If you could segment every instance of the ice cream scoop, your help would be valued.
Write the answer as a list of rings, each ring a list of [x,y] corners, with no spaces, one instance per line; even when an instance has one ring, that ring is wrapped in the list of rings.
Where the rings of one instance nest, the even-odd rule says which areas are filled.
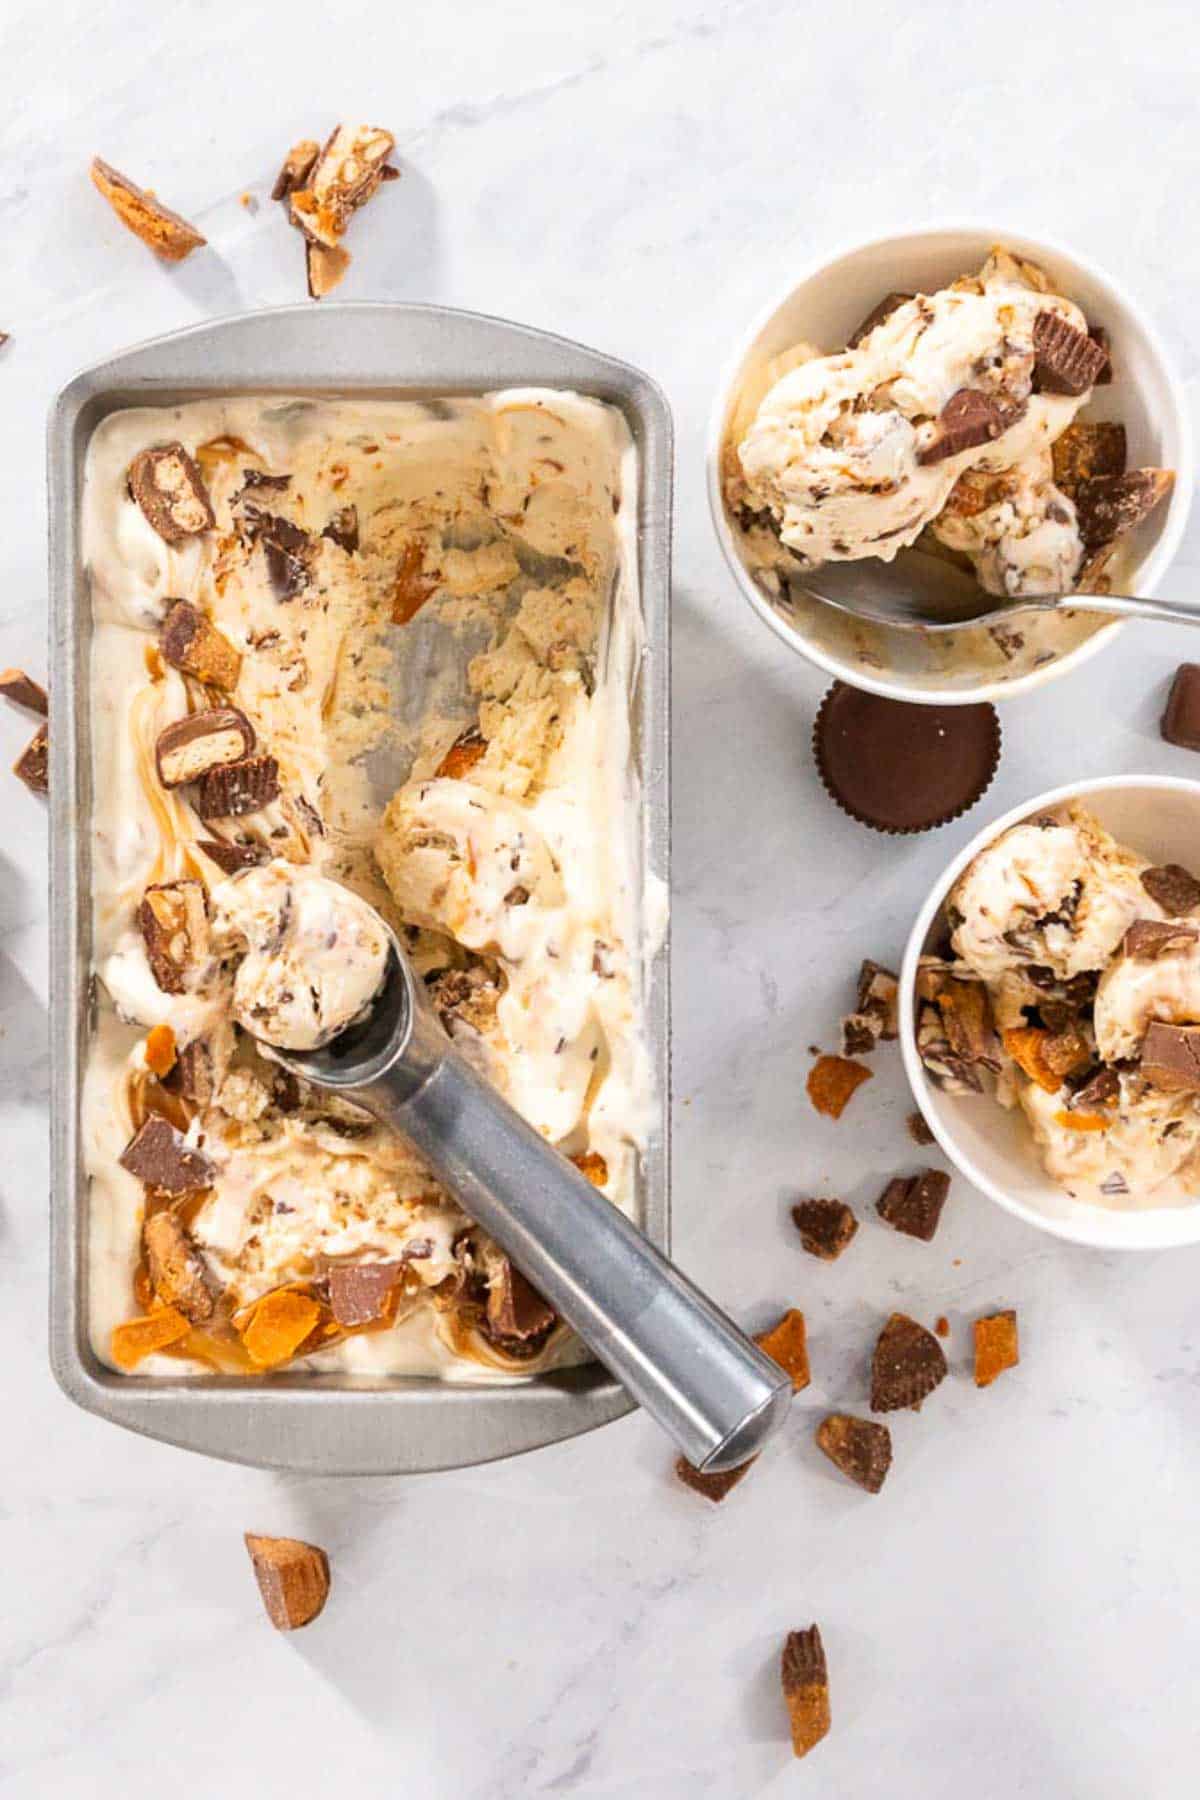
[[[463,1205],[608,1369],[667,1431],[694,1467],[715,1472],[745,1463],[783,1421],[792,1397],[792,1380],[662,1254],[631,1221],[531,1127],[457,1052],[431,1009],[398,944],[390,937],[384,984],[366,1014],[332,1040],[304,1052],[284,1048],[278,1059],[307,1081],[352,1098],[407,1136]],[[247,1029],[264,1038],[267,1019],[250,1014]]]

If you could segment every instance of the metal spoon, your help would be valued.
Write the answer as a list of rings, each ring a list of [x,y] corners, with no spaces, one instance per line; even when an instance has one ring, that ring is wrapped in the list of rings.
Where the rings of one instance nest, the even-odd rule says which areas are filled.
[[[810,574],[791,577],[789,586],[842,611],[892,627],[929,632],[954,630],[969,625],[992,625],[1026,612],[1083,611],[1123,617],[1200,625],[1200,606],[1129,596],[1072,593],[1051,596],[1005,598],[985,592],[972,576],[944,558],[913,547],[901,553],[891,564],[870,558],[852,562],[824,564]]]
[[[271,1051],[280,1062],[308,1081],[348,1096],[406,1135],[480,1224],[605,1365],[669,1434],[694,1467],[713,1472],[734,1468],[756,1453],[787,1414],[793,1392],[790,1377],[658,1251],[633,1223],[527,1123],[456,1051],[395,940],[384,983],[368,1017],[313,1053]]]

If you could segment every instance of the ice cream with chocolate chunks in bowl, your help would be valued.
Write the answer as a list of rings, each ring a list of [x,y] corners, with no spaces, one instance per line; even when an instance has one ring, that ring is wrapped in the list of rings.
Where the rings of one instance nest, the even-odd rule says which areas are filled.
[[[1200,1196],[1200,918],[1194,916],[1200,892],[1194,872],[1178,864],[1155,864],[1116,840],[1087,809],[1077,803],[1014,825],[979,851],[947,895],[948,955],[924,958],[916,983],[916,1045],[930,1079],[942,1088],[1023,1113],[1045,1170],[1075,1198],[1094,1205],[1124,1208],[1186,1204]]]

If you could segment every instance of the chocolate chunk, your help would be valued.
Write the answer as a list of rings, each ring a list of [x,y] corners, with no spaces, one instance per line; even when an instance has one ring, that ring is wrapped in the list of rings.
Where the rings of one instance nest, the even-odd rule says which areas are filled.
[[[288,152],[272,187],[270,197],[275,202],[285,201],[292,192],[304,186],[320,152],[320,144],[315,140],[299,140]]]
[[[888,1428],[878,1423],[842,1414],[833,1414],[823,1420],[816,1433],[817,1446],[853,1482],[873,1494],[881,1490],[892,1462],[892,1444]]]
[[[827,1665],[819,1628],[814,1624],[805,1631],[792,1631],[787,1634],[781,1661],[781,1681],[790,1724],[793,1752],[798,1759],[804,1757],[829,1733],[831,1722]]]
[[[1108,365],[1107,351],[1084,331],[1078,330],[1058,313],[1048,310],[1037,314],[1032,333],[1035,358],[1035,379],[1040,391],[1079,396],[1095,385]]]
[[[317,1617],[324,1607],[330,1591],[330,1573],[326,1553],[317,1546],[296,1539],[269,1537],[246,1533],[245,1541],[268,1617],[277,1630],[288,1631],[303,1627]]]
[[[1022,409],[999,401],[991,395],[976,389],[962,388],[950,397],[938,418],[936,432],[917,452],[916,459],[920,467],[938,463],[995,440],[1017,420]]]
[[[247,491],[259,491],[286,492],[291,486],[292,476],[286,473],[274,473],[245,467],[242,471],[243,484],[238,496]]]
[[[270,851],[262,844],[234,844],[216,840],[205,839],[197,841],[196,848],[202,851],[228,875],[234,875],[249,867],[259,866],[270,859]]]
[[[168,544],[176,546],[213,528],[215,520],[210,500],[197,465],[181,443],[175,442],[141,451],[133,460],[128,475],[130,493],[152,527]]]
[[[380,128],[338,126],[328,139],[301,186],[293,188],[288,197],[291,218],[308,239],[336,249],[353,213],[367,203],[383,181],[382,169],[396,144],[391,133]]]
[[[861,966],[858,981],[857,1007],[859,1012],[876,1020],[879,1026],[878,1035],[885,1041],[894,1041],[898,1036],[898,980],[895,973],[870,959],[865,959]]]
[[[919,1409],[923,1401],[936,1389],[948,1372],[944,1353],[935,1336],[905,1314],[892,1313],[876,1344],[872,1362],[870,1407],[873,1412],[886,1412],[904,1408]]]
[[[1104,353],[1107,360],[1104,369],[1096,376],[1094,385],[1111,385],[1113,378],[1110,337],[1106,328],[1100,325],[1089,325],[1088,334],[1091,339]]]
[[[488,1335],[506,1345],[512,1343],[525,1346],[548,1335],[558,1321],[556,1313],[507,1257],[501,1257],[489,1281],[485,1320]]]
[[[42,724],[13,765],[13,771],[32,793],[46,795],[49,788],[49,754],[48,725]]]
[[[1121,949],[1124,955],[1136,961],[1154,961],[1165,955],[1187,952],[1200,934],[1196,927],[1164,921],[1136,920],[1127,930],[1122,941]]]
[[[939,1226],[942,1210],[949,1191],[949,1178],[944,1172],[926,1168],[915,1177],[891,1179],[877,1203],[877,1211],[880,1217],[899,1231],[927,1242],[932,1240]]]
[[[324,298],[338,286],[347,272],[351,262],[350,253],[341,245],[328,245],[309,240],[305,245],[307,290],[311,299],[318,300]]]
[[[1067,1102],[1067,1111],[1088,1113],[1106,1110],[1120,1095],[1120,1079],[1117,1070],[1105,1067],[1094,1074],[1081,1086],[1075,1089]]]
[[[869,1016],[853,1012],[842,1020],[842,1055],[849,1058],[872,1053],[878,1040],[878,1035]]]
[[[1001,738],[998,716],[989,704],[954,706],[900,702],[837,683],[828,690],[817,716],[813,744],[818,770],[827,792],[842,810],[861,823],[889,834],[921,832],[947,823],[973,806],[989,787],[999,761]]]
[[[923,1147],[930,1146],[936,1142],[935,1135],[920,1111],[915,1110],[906,1116],[906,1127],[913,1141]]]
[[[847,341],[847,349],[855,350],[875,328],[886,321],[898,308],[914,298],[912,294],[894,291],[885,295],[871,310],[861,322]]]
[[[269,578],[276,596],[281,602],[291,600],[309,584],[315,544],[308,534],[289,520],[279,515],[262,515],[254,533],[263,548]]]
[[[201,1110],[212,1104],[216,1091],[215,1058],[210,1044],[205,1038],[196,1038],[179,1049],[176,1064],[166,1085]]]
[[[746,1462],[726,1471],[706,1473],[697,1469],[681,1456],[675,1462],[674,1471],[679,1480],[715,1504],[720,1503],[748,1472],[758,1458],[752,1457]]]
[[[185,993],[206,961],[209,947],[209,926],[204,885],[197,880],[185,879],[174,882],[152,885],[146,889],[138,912],[138,921],[151,971],[160,990],[172,994]]]
[[[1144,1079],[1160,1089],[1176,1092],[1200,1092],[1200,1025],[1177,1025],[1155,1020],[1148,1027],[1141,1047],[1140,1072]]]
[[[1161,734],[1165,741],[1179,747],[1200,751],[1200,664],[1183,663],[1176,671],[1160,726]]]
[[[1118,475],[1092,477],[1080,483],[1075,496],[1079,530],[1086,550],[1092,551],[1110,544],[1132,532],[1172,490],[1174,479],[1172,471],[1145,468]]]
[[[387,1262],[347,1264],[330,1269],[328,1279],[330,1308],[337,1323],[343,1326],[359,1326],[387,1316],[391,1296],[403,1273],[403,1263],[394,1261]]]
[[[1016,1310],[1009,1309],[974,1321],[974,1380],[977,1387],[988,1387],[1002,1372],[1019,1364],[1019,1346]]]
[[[352,554],[358,551],[360,546],[359,522],[357,507],[351,504],[337,510],[322,531],[322,536],[330,540],[348,553]]]
[[[193,1244],[182,1222],[173,1211],[167,1209],[148,1215],[143,1228],[143,1241],[151,1284],[158,1299],[180,1312],[193,1324],[204,1324],[212,1318],[215,1308],[215,1298],[205,1261]]]
[[[857,1230],[857,1222],[851,1208],[844,1202],[836,1199],[812,1198],[801,1201],[792,1208],[792,1219],[799,1233],[803,1247],[808,1253],[823,1260],[836,1260],[850,1243]]]
[[[93,184],[108,202],[121,223],[165,261],[182,262],[194,249],[205,246],[207,240],[189,221],[165,206],[150,192],[142,189],[100,158],[94,157],[91,164],[90,173]]]
[[[174,667],[206,684],[230,691],[237,686],[242,657],[225,636],[197,609],[186,600],[175,600],[159,633],[159,648],[165,660]]]
[[[1152,900],[1166,913],[1172,917],[1179,917],[1191,912],[1200,904],[1200,883],[1186,868],[1173,864],[1150,868],[1141,872],[1140,881]]]
[[[255,732],[243,712],[233,708],[217,708],[191,714],[168,725],[157,737],[155,753],[158,777],[164,787],[175,788],[198,780],[211,770],[237,762],[250,755],[255,747]]]
[[[48,697],[45,689],[22,670],[14,667],[0,671],[0,696],[20,707],[44,718],[48,715]]]
[[[119,1158],[120,1165],[146,1185],[172,1195],[179,1195],[201,1191],[212,1184],[213,1165],[203,1153],[190,1147],[181,1133],[165,1119],[157,1115],[151,1115],[127,1145]]]
[[[196,809],[203,819],[239,817],[259,810],[275,800],[279,793],[278,763],[271,755],[256,755],[208,772],[197,785]]]
[[[1127,458],[1126,431],[1121,423],[1075,420],[1061,435],[1052,446],[1053,476],[1055,485],[1073,500],[1082,482],[1098,477],[1115,477],[1125,473]]]

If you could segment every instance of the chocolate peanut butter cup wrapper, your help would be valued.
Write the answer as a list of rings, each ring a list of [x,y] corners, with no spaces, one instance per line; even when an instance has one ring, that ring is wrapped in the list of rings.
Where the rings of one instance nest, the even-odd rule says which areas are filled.
[[[999,718],[992,705],[929,705],[898,701],[836,682],[824,696],[813,727],[813,752],[820,778],[831,799],[855,821],[889,835],[916,834],[945,825],[969,810],[987,791],[998,767],[1002,745]]]

